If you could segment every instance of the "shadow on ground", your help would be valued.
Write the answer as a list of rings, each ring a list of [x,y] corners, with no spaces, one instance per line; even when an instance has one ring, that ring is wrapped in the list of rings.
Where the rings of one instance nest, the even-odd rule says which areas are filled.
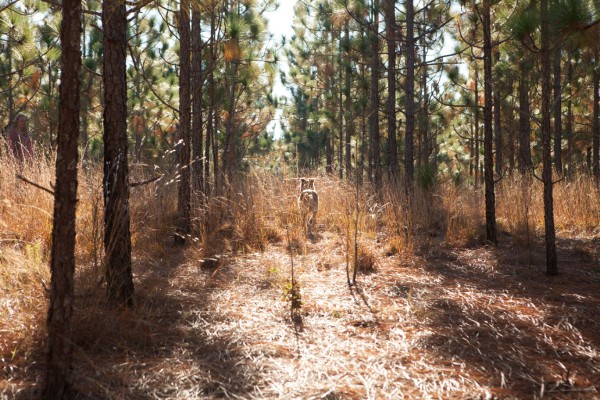
[[[131,310],[107,307],[102,288],[94,296],[78,300],[75,309],[74,387],[77,399],[92,399],[203,398],[243,397],[260,385],[259,374],[246,359],[237,338],[212,328],[225,323],[233,323],[214,313],[214,300],[211,295],[218,287],[230,284],[234,276],[226,264],[219,267],[218,271],[210,271],[183,262],[186,257],[184,249],[171,248],[162,260],[152,261],[153,256],[143,257],[134,262],[135,304]],[[36,383],[20,391],[15,398],[27,399],[39,397],[44,368],[43,350],[39,348],[34,362],[37,366]],[[182,280],[190,280],[184,286]]]
[[[440,245],[425,257],[425,271],[441,278],[441,284],[435,294],[430,294],[427,307],[419,311],[433,333],[423,340],[422,346],[437,353],[442,362],[465,365],[468,371],[495,390],[495,395],[528,398],[550,394],[578,398],[594,398],[600,390],[600,267],[589,241],[558,240],[560,276],[551,277],[544,275],[544,246],[536,246],[530,255],[525,255],[506,237],[497,249],[484,247],[456,249]]]

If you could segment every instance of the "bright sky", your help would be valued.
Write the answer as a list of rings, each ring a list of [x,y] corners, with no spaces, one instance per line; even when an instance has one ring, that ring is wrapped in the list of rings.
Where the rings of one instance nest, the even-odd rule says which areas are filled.
[[[290,37],[294,34],[293,27],[294,7],[297,0],[279,0],[279,6],[277,10],[265,14],[268,20],[268,30],[273,36],[273,45],[279,45],[282,36]],[[282,115],[282,109],[276,110],[275,119],[267,126],[267,130],[273,131],[275,139],[281,138],[281,128],[279,122]],[[290,95],[289,91],[282,85],[279,76],[276,79],[273,92],[273,95],[277,98]],[[285,71],[289,70],[286,59],[283,54],[279,54],[279,67]]]

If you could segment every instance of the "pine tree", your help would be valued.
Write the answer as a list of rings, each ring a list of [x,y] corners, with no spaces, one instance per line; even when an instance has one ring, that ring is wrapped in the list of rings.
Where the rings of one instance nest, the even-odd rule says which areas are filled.
[[[51,289],[47,322],[48,332],[48,360],[43,398],[48,399],[68,399],[73,397],[72,388],[72,359],[73,345],[72,341],[75,261],[75,219],[77,200],[78,138],[79,134],[80,88],[82,13],[81,0],[62,0],[62,18],[60,34],[61,48],[61,81],[59,91],[59,129],[56,165],[56,177],[53,227],[52,232],[51,266]]]
[[[129,194],[129,181],[127,123],[127,106],[126,57],[127,39],[126,34],[127,20],[125,0],[104,0],[102,6],[103,38],[104,51],[103,70],[104,94],[104,130],[103,134],[104,148],[104,177],[103,181],[105,210],[104,221],[104,239],[106,270],[107,294],[109,299],[119,305],[132,305],[134,292],[131,264],[131,244]]]

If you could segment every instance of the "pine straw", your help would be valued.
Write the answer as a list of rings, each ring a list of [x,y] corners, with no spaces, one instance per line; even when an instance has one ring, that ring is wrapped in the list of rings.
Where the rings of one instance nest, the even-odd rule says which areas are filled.
[[[302,399],[461,398],[565,398],[592,399],[600,397],[600,279],[598,238],[559,238],[560,277],[548,278],[543,275],[543,247],[535,237],[529,251],[514,249],[515,236],[501,235],[500,248],[450,246],[433,236],[414,246],[415,255],[406,250],[386,257],[385,238],[375,231],[378,226],[363,215],[361,245],[376,256],[375,273],[358,276],[358,287],[349,288],[346,282],[346,233],[339,217],[347,206],[334,182],[322,181],[318,186],[323,194],[323,215],[319,216],[318,232],[307,241],[292,227],[296,250],[294,263],[302,301],[302,332],[290,319],[289,302],[284,301],[291,266],[286,240],[267,245],[262,253],[222,254],[217,269],[205,269],[200,261],[208,250],[194,246],[184,250],[166,247],[160,240],[165,234],[157,228],[138,240],[146,244],[143,252],[134,247],[135,307],[128,311],[112,309],[105,304],[103,290],[77,300],[75,327],[75,388],[83,399],[294,398]],[[36,396],[43,378],[46,300],[41,284],[27,284],[38,303],[26,305],[27,314],[13,306],[20,294],[16,283],[0,295],[13,314],[0,317],[0,397],[28,399]],[[269,211],[282,222],[296,223],[294,217],[282,215],[295,208],[292,184],[278,196],[286,202],[282,211]],[[94,282],[96,271],[81,271],[77,282]]]
[[[600,385],[599,272],[596,264],[571,251],[572,267],[559,278],[543,278],[541,265],[520,265],[509,243],[496,250],[485,248],[451,248],[440,245],[433,251],[414,257],[380,255],[376,274],[359,275],[359,286],[350,290],[346,284],[343,243],[334,233],[322,232],[319,240],[306,242],[306,254],[294,257],[303,301],[302,311],[304,330],[298,333],[290,320],[289,304],[283,301],[283,286],[289,277],[289,257],[285,243],[272,246],[266,252],[226,258],[216,271],[203,270],[198,261],[198,250],[169,250],[162,261],[139,257],[136,262],[137,305],[132,311],[115,311],[103,305],[102,294],[78,302],[76,324],[75,382],[81,398],[326,398],[330,399],[431,398],[533,398],[544,394],[553,398],[597,398]],[[3,394],[28,399],[39,381],[43,361],[39,342],[35,352],[18,357],[22,366],[4,370]],[[38,368],[24,365],[36,361]]]

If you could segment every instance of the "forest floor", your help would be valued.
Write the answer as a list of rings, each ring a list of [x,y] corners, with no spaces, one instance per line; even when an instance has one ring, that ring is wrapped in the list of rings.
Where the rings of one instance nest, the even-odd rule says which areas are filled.
[[[135,255],[136,304],[132,310],[119,311],[102,306],[102,293],[78,300],[76,307],[74,376],[79,398],[115,399],[262,398],[303,399],[524,399],[541,398],[600,399],[600,238],[559,239],[561,276],[544,276],[544,247],[541,241],[529,252],[515,251],[510,235],[502,234],[499,248],[480,246],[451,247],[438,238],[427,238],[410,254],[385,254],[377,236],[365,239],[376,257],[375,271],[358,275],[356,287],[347,285],[344,240],[336,233],[322,229],[299,247],[293,261],[302,302],[295,324],[290,316],[289,285],[291,261],[285,238],[258,253],[222,255],[216,268],[202,263],[197,250],[166,247],[163,254]],[[15,348],[12,359],[3,358],[0,370],[0,398],[29,398],[37,396],[43,375],[43,320],[45,301],[41,301],[34,346],[26,350]]]

